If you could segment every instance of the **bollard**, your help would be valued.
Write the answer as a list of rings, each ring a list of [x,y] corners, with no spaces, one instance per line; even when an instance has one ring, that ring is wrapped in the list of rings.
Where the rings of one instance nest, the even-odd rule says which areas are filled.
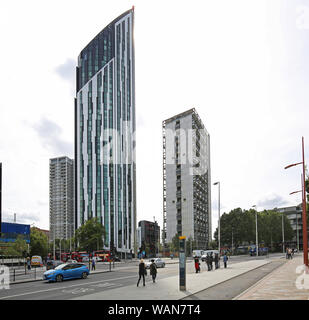
[[[14,274],[13,280],[15,283],[15,267],[13,271],[14,271],[13,275]]]
[[[111,260],[109,263],[109,270],[111,273]]]
[[[35,281],[36,279],[36,266],[35,268]]]

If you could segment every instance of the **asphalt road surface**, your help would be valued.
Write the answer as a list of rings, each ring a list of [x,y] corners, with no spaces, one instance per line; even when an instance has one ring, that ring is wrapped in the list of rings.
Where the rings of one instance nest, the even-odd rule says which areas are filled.
[[[89,275],[87,279],[80,279],[68,280],[58,283],[49,283],[45,281],[37,281],[22,283],[11,284],[9,289],[0,290],[0,300],[65,300],[89,294],[121,287],[128,291],[133,284],[135,286],[138,279],[138,261],[125,264],[118,264],[111,272],[93,273]],[[221,300],[222,299],[231,299],[246,289],[273,270],[277,266],[286,260],[280,259],[284,255],[278,254],[270,256],[276,260],[276,261],[255,270],[202,291],[192,296],[187,299],[200,299],[204,300],[209,299]],[[166,264],[166,267],[158,269],[158,281],[163,278],[173,276],[178,273],[179,263]],[[229,264],[256,259],[266,259],[264,257],[237,256],[229,259]],[[188,261],[188,270],[194,271],[194,265],[192,261]],[[202,272],[206,270],[206,263],[201,263]],[[146,283],[152,281],[148,271]],[[97,270],[101,269],[97,264]]]

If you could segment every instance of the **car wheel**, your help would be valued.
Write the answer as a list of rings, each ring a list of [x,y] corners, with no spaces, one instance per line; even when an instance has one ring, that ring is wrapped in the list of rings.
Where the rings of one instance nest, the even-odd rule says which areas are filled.
[[[57,274],[56,281],[57,282],[62,282],[63,281],[63,277],[60,273],[58,276]]]
[[[87,278],[87,274],[88,273],[84,272],[82,274],[82,279],[86,279]]]

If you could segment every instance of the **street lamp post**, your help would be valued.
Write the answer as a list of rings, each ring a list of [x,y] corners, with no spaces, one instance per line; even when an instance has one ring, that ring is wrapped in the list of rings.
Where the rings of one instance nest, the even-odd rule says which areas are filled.
[[[284,214],[282,211],[282,241],[283,255],[285,252],[285,245],[284,230]]]
[[[218,185],[218,246],[219,254],[220,256],[220,251],[221,245],[220,240],[221,242],[220,226],[220,182],[216,182],[215,184],[214,182],[214,185]]]
[[[258,245],[258,235],[257,220],[257,214],[256,205],[251,206],[254,207],[256,212],[256,256],[258,256],[258,248],[259,250]]]
[[[299,235],[298,220],[298,213],[296,208],[296,233],[297,249],[299,253],[300,248],[299,247]],[[302,190],[291,192],[290,195],[294,194],[299,193],[301,192],[303,197],[303,187]],[[302,174],[301,176],[301,185],[303,180],[302,178]],[[302,201],[303,203],[303,198]]]
[[[304,263],[308,268],[308,245],[307,228],[306,207],[306,197],[305,176],[305,169],[304,148],[304,137],[302,137],[302,162],[297,163],[286,166],[285,169],[301,164],[302,164],[303,169],[302,184],[302,197],[303,201],[302,206],[303,204],[302,213],[303,233],[303,255]]]

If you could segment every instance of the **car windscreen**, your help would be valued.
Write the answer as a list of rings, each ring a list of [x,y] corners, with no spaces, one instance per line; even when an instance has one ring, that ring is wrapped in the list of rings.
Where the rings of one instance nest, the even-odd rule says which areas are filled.
[[[62,264],[58,265],[55,269],[55,270],[59,270],[63,268],[63,267],[67,265],[68,264]]]

